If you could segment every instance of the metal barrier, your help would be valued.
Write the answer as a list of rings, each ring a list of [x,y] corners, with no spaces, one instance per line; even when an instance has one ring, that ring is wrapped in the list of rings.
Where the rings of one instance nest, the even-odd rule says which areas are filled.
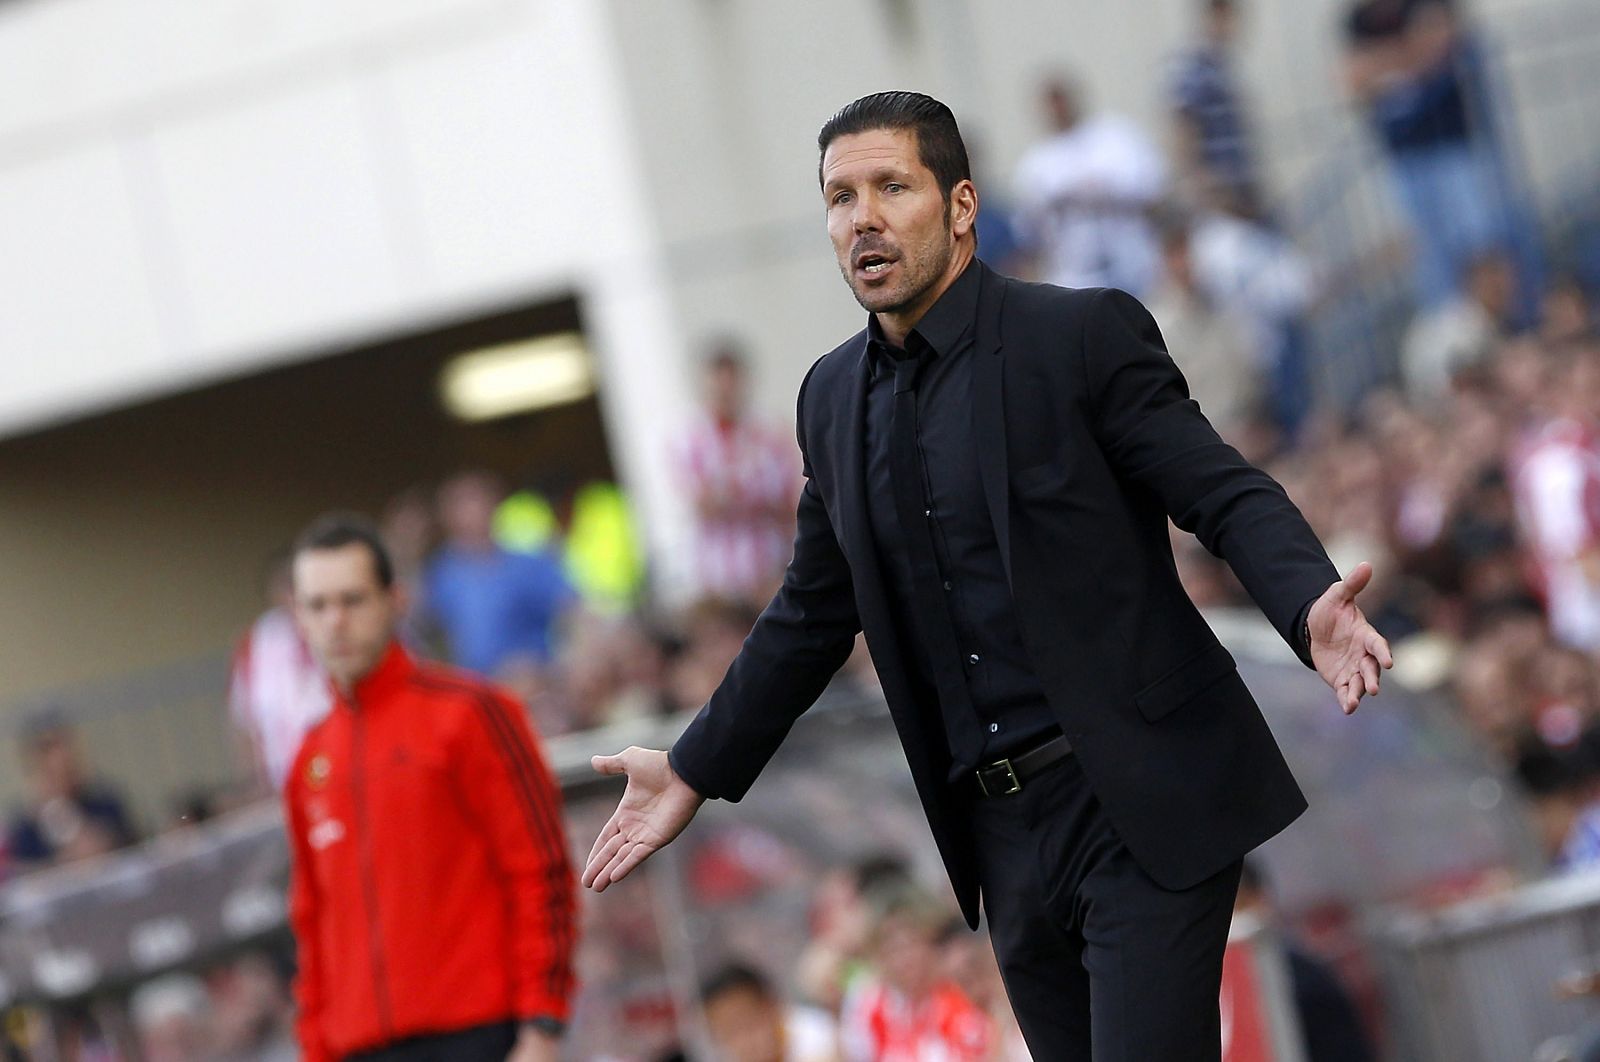
[[[1554,1062],[1566,1057],[1558,1042],[1600,1018],[1600,1002],[1592,998],[1562,999],[1556,988],[1559,978],[1592,967],[1600,953],[1600,872],[1531,885],[1496,897],[1467,902],[1434,913],[1391,913],[1375,920],[1372,937],[1388,991],[1391,1025],[1397,1057],[1418,1062],[1522,1062],[1527,1059]]]
[[[695,1057],[707,1057],[696,999],[699,982],[725,961],[754,961],[784,985],[810,935],[809,910],[823,874],[866,855],[889,852],[905,858],[924,881],[942,888],[942,872],[881,698],[840,684],[803,718],[760,783],[740,806],[708,803],[692,832],[602,899],[586,898],[579,966],[583,985],[568,1054],[572,1058],[649,1059],[680,1043]],[[127,1037],[126,994],[142,980],[176,969],[193,969],[283,934],[288,855],[278,809],[269,802],[85,865],[69,866],[16,881],[0,892],[0,1004],[27,1002],[44,1018],[35,1057],[54,1059],[48,1031],[61,1008],[87,1005],[120,1040]],[[1247,920],[1237,924],[1228,955],[1224,1004],[1229,1032],[1226,1062],[1303,1062],[1285,968],[1271,927]],[[588,757],[631,744],[668,745],[688,720],[679,717],[551,740],[547,751],[563,787],[574,859],[613,808],[619,783],[593,774]]]

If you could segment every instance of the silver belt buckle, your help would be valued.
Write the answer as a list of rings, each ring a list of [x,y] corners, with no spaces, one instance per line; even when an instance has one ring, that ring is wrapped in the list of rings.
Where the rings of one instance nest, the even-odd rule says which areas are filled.
[[[980,789],[985,797],[991,797],[1011,795],[1020,792],[1022,788],[1021,782],[1010,759],[1004,759],[991,764],[977,771]],[[997,791],[990,791],[984,772],[1004,767],[1008,780],[1007,788]]]

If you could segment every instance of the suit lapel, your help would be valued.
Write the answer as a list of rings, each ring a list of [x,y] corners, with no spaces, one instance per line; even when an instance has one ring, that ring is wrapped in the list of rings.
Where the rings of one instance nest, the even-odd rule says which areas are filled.
[[[1005,291],[1005,279],[983,266],[977,313],[973,374],[973,425],[981,482],[1008,582],[1012,582],[1009,513],[1008,458],[1006,445],[1000,317]]]

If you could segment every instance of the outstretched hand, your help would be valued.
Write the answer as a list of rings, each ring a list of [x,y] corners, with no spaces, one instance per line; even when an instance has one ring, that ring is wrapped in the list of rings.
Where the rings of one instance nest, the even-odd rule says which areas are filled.
[[[1392,668],[1393,660],[1387,641],[1373,628],[1355,602],[1355,598],[1371,581],[1373,570],[1370,563],[1363,561],[1345,578],[1331,585],[1313,605],[1306,619],[1310,634],[1310,652],[1317,671],[1337,695],[1342,710],[1347,714],[1355,712],[1362,696],[1379,694],[1380,669]]]
[[[646,858],[676,838],[694,816],[705,799],[673,771],[666,752],[632,746],[617,755],[592,757],[593,768],[603,775],[627,775],[628,782],[619,806],[598,835],[581,878],[583,885],[600,892],[625,877]]]

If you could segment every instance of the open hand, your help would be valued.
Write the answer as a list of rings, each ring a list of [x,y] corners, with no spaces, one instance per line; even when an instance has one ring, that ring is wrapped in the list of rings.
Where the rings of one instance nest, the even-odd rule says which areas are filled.
[[[1379,693],[1380,669],[1392,668],[1393,660],[1387,641],[1373,628],[1355,603],[1355,596],[1369,584],[1373,573],[1371,563],[1363,561],[1345,578],[1331,585],[1313,605],[1307,617],[1312,660],[1321,676],[1336,693],[1342,710],[1347,714],[1355,712],[1362,695]]]
[[[628,780],[620,805],[598,835],[581,878],[583,885],[599,892],[625,877],[646,858],[676,838],[696,814],[704,798],[673,772],[666,752],[632,746],[615,756],[594,756],[591,763],[599,773],[609,775],[625,774]]]

